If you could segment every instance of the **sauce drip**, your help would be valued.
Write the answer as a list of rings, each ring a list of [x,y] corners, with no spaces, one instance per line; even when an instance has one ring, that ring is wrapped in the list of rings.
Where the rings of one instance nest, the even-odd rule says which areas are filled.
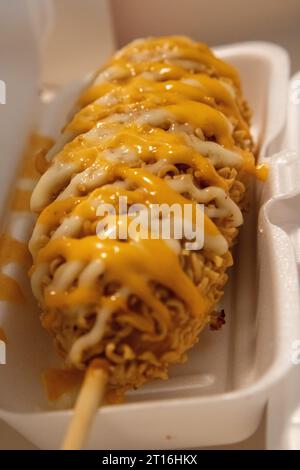
[[[55,401],[59,399],[63,394],[67,393],[76,388],[79,387],[83,379],[84,373],[76,369],[69,369],[47,368],[43,373],[42,378],[46,391],[49,401]]]

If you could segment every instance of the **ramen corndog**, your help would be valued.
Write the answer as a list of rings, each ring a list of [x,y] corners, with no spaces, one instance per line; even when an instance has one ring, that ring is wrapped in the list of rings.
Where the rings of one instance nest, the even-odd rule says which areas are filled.
[[[243,219],[242,211],[248,182],[254,174],[263,178],[263,172],[255,167],[252,141],[249,130],[250,112],[242,94],[239,77],[233,67],[218,59],[206,45],[196,43],[185,37],[164,37],[136,41],[121,50],[98,72],[79,98],[75,114],[64,128],[61,138],[46,157],[44,171],[32,195],[31,206],[39,215],[30,243],[34,263],[31,273],[32,289],[42,308],[42,325],[53,335],[56,347],[69,367],[84,370],[96,357],[107,362],[109,370],[109,390],[122,392],[156,378],[167,378],[169,364],[183,362],[187,351],[197,342],[199,333],[210,321],[220,299],[227,279],[226,269],[233,264],[231,248]],[[97,235],[98,218],[97,209],[102,204],[112,204],[117,209],[120,196],[127,196],[128,207],[139,202],[150,207],[153,203],[204,204],[204,247],[196,251],[186,249],[184,240],[145,239],[138,237],[125,240],[100,239]],[[118,224],[122,225],[128,216],[119,213]]]

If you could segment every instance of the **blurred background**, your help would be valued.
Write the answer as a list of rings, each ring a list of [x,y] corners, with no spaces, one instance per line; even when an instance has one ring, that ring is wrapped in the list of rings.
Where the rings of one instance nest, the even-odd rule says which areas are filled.
[[[104,59],[116,47],[120,47],[135,38],[151,35],[172,34],[185,34],[214,46],[235,42],[260,40],[276,42],[286,48],[290,53],[293,71],[300,70],[300,0],[292,0],[171,0],[52,0],[53,6],[52,26],[44,56],[43,69],[43,80],[52,83],[64,83],[73,78],[80,77],[83,73],[92,69]]]

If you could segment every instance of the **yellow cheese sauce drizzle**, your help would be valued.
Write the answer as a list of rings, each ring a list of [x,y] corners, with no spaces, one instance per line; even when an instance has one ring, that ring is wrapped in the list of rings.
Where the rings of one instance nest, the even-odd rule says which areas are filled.
[[[226,88],[216,79],[211,78],[204,75],[190,75],[185,78],[191,82],[181,82],[173,80],[169,80],[161,83],[144,79],[140,77],[136,78],[125,84],[117,85],[112,83],[108,84],[102,84],[93,86],[86,91],[80,100],[80,104],[93,103],[85,107],[68,126],[69,129],[76,129],[78,125],[78,120],[96,121],[107,117],[110,113],[115,111],[126,112],[129,105],[139,105],[149,109],[170,104],[175,104],[181,101],[191,101],[200,102],[215,107],[229,117],[233,117],[238,120],[239,128],[245,129],[249,137],[249,131],[245,122],[242,117],[240,112],[234,99]],[[102,98],[103,103],[95,101],[106,95],[107,99]],[[112,104],[106,104],[105,101],[111,101]],[[117,101],[118,105],[113,105]]]
[[[187,145],[183,137],[174,133],[170,133],[158,128],[140,128],[134,124],[123,126],[113,126],[116,130],[115,134],[102,140],[98,139],[89,139],[83,135],[79,136],[70,143],[55,157],[55,161],[72,163],[76,166],[77,170],[81,170],[103,159],[103,151],[108,150],[114,150],[124,146],[128,151],[132,150],[140,158],[146,163],[152,159],[159,160],[165,160],[169,163],[174,164],[186,164],[194,169],[201,181],[227,189],[228,185],[225,179],[220,176],[210,161]]]
[[[3,268],[4,266],[14,262],[19,264],[27,268],[31,265],[31,257],[28,249],[27,244],[14,239],[8,234],[2,234],[0,237],[0,268]],[[19,303],[24,300],[23,294],[21,288],[16,280],[3,273],[0,273],[0,300],[17,303]]]
[[[200,293],[194,284],[183,271],[176,254],[172,252],[163,240],[144,240],[124,242],[106,239],[101,241],[96,235],[78,240],[74,239],[62,238],[50,241],[40,252],[37,259],[38,263],[50,262],[61,255],[65,261],[80,260],[87,264],[96,259],[102,260],[105,265],[107,278],[114,281],[119,280],[122,285],[128,286],[131,292],[142,298],[154,311],[168,318],[167,308],[155,298],[148,284],[148,280],[151,279],[173,290],[176,285],[176,292],[191,310],[194,315],[203,315],[207,310],[209,303]],[[81,301],[76,288],[72,293],[52,291],[50,287],[45,293],[45,304],[51,308],[71,304],[74,300]],[[81,289],[86,301],[101,304],[102,300],[93,285]]]
[[[208,46],[202,43],[196,43],[188,38],[179,36],[165,36],[158,38],[151,38],[144,40],[136,41],[121,49],[107,65],[116,64],[121,60],[130,61],[147,61],[147,57],[154,54],[155,61],[159,61],[160,57],[167,60],[180,59],[194,61],[199,64],[204,64],[207,68],[211,69],[212,73],[218,76],[230,78],[238,88],[240,85],[240,79],[234,67],[216,57]],[[140,52],[144,53],[140,59]]]
[[[13,279],[5,274],[0,272],[0,300],[3,301],[11,302],[16,303],[21,303],[24,299],[24,297],[20,287],[16,280]]]
[[[127,196],[130,204],[135,203],[142,203],[146,205],[157,203],[160,204],[165,203],[171,206],[173,204],[179,204],[183,210],[185,204],[192,204],[195,209],[196,204],[188,199],[182,196],[169,187],[166,182],[159,178],[142,169],[131,169],[122,164],[112,165],[104,163],[104,171],[110,174],[112,180],[119,177],[131,183],[135,183],[137,186],[136,190],[130,191],[118,188],[113,189],[105,186],[97,189],[92,192],[86,197],[77,198],[73,197],[63,200],[58,200],[46,207],[39,217],[38,223],[48,226],[50,230],[58,226],[62,218],[66,216],[75,205],[77,207],[73,211],[73,215],[79,215],[85,220],[95,217],[97,204],[92,204],[96,200],[98,204],[103,203],[113,203],[118,204],[118,200],[120,196]],[[214,223],[204,214],[205,231],[207,235],[218,235],[219,231]],[[195,210],[193,210],[193,223],[195,223]],[[143,192],[136,192],[138,187]]]

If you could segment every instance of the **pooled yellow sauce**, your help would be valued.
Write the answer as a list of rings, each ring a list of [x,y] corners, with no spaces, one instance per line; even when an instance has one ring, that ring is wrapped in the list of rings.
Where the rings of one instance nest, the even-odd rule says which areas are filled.
[[[42,377],[43,381],[49,401],[55,401],[61,397],[64,394],[69,392],[80,385],[82,381],[84,376],[83,372],[76,369],[67,369],[49,368],[44,371]]]
[[[38,176],[35,166],[35,159],[38,152],[46,153],[53,144],[53,140],[50,138],[37,133],[33,133],[30,138],[26,146],[22,160],[18,177],[20,182],[20,178],[36,179]],[[28,268],[32,262],[30,253],[26,244],[18,240],[13,238],[7,233],[0,234],[0,268],[10,263],[15,262]],[[24,301],[24,297],[21,288],[16,280],[3,273],[0,273],[0,300],[16,303]],[[10,210],[20,212],[30,212],[30,205],[31,191],[16,188],[10,202]]]
[[[20,303],[24,301],[24,297],[20,287],[16,281],[3,273],[0,273],[0,301],[6,301],[14,303]]]
[[[14,194],[12,199],[10,208],[12,211],[21,212],[29,212],[30,210],[30,201],[32,192],[30,190],[26,190],[18,189],[17,187]]]
[[[20,170],[20,177],[25,178],[31,178],[36,179],[39,175],[36,166],[36,159],[38,154],[40,160],[42,157],[50,149],[54,142],[51,138],[38,133],[33,133],[30,138],[24,153],[22,164]]]
[[[27,246],[28,245],[13,238],[9,235],[4,233],[5,234],[0,235],[0,269],[11,263],[18,263],[27,268],[30,266],[32,260]],[[0,273],[0,300],[15,303],[19,303],[25,300],[21,288],[16,280],[9,276],[1,272]]]
[[[264,163],[265,164],[260,164],[256,166],[256,170],[255,174],[258,179],[262,181],[266,181],[268,177],[269,173],[269,167],[268,165]]]
[[[4,329],[0,327],[0,341],[4,341],[2,342],[7,343],[7,337],[4,330],[2,330]]]
[[[26,244],[17,240],[13,238],[7,234],[2,234],[0,237],[0,266],[3,266],[12,262],[16,262],[26,267],[30,266],[31,262],[31,257],[28,248]]]

